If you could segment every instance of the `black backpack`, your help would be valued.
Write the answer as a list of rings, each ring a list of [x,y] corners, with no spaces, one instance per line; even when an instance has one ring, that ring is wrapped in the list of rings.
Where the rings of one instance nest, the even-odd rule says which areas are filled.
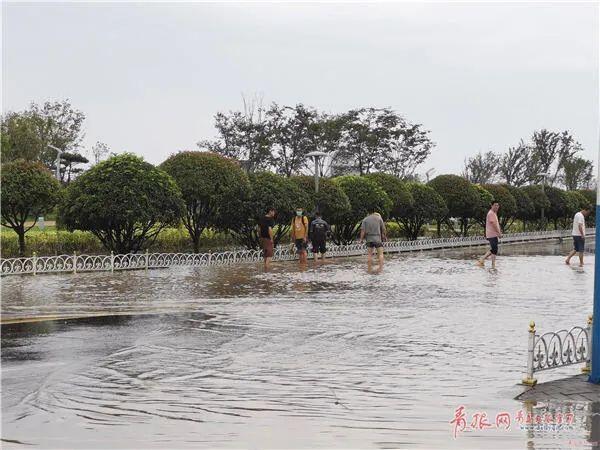
[[[313,229],[311,238],[314,240],[325,240],[327,236],[327,230],[328,228],[326,222],[325,222],[321,220],[317,220],[319,221],[314,221],[312,225]]]

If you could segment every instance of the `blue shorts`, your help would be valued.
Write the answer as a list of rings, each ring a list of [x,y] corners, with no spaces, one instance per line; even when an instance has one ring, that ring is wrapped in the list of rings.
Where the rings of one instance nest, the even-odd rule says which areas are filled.
[[[383,247],[383,243],[380,241],[376,242],[367,242],[366,244],[368,248],[379,248]]]
[[[488,238],[488,240],[490,244],[490,250],[491,254],[496,255],[497,255],[498,251],[498,245],[499,241],[498,237],[494,237],[492,238]]]
[[[584,252],[585,246],[585,239],[581,236],[573,236],[574,250],[579,253]]]

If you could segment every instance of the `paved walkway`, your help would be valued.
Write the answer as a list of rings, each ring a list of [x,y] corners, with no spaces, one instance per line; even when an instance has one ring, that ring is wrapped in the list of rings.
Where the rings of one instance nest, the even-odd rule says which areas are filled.
[[[580,374],[572,377],[543,383],[538,384],[517,396],[516,400],[524,401],[543,402],[562,402],[579,403],[600,402],[600,385],[593,384],[588,382],[588,376],[584,374]]]

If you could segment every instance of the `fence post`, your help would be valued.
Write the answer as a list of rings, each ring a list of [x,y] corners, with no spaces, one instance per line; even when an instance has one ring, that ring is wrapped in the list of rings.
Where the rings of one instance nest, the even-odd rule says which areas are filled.
[[[534,386],[538,381],[533,377],[534,349],[535,341],[535,322],[531,321],[529,325],[528,336],[528,350],[527,369],[527,373],[526,378],[522,379],[522,384],[530,386]]]
[[[36,275],[37,269],[37,254],[34,250],[33,255],[33,275]]]
[[[589,315],[587,322],[587,347],[588,345],[587,351],[586,362],[585,367],[582,368],[582,373],[589,374],[591,371],[591,360],[592,342],[593,320],[593,315]]]
[[[149,265],[149,254],[148,249],[146,249],[145,254],[145,269],[147,272]]]
[[[111,273],[114,272],[114,253],[115,252],[111,251],[110,266]]]
[[[207,266],[211,266],[212,254],[212,250],[209,249],[208,256]]]
[[[76,265],[77,263],[77,255],[75,251],[73,253],[73,272],[74,274],[77,273]]]

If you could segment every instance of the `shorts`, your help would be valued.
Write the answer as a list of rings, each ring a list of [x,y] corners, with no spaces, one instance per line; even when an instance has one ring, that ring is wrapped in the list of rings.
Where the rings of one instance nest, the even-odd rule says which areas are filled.
[[[383,247],[383,243],[381,241],[378,241],[374,242],[367,242],[366,244],[368,248],[381,248]]]
[[[273,257],[274,251],[274,247],[273,242],[271,239],[265,238],[260,238],[260,243],[261,247],[263,250],[263,257],[266,258]]]
[[[312,243],[312,252],[316,254],[316,253],[320,253],[322,254],[326,253],[326,241],[324,240],[313,240]]]
[[[499,241],[498,237],[495,237],[491,238],[486,239],[489,241],[490,245],[490,250],[491,254],[496,255],[498,254],[498,245]]]
[[[295,241],[295,245],[298,252],[303,251],[305,251],[307,248],[307,244],[305,240],[303,239],[296,239]]]
[[[581,236],[573,236],[574,250],[579,253],[584,252],[585,246],[585,239]]]

